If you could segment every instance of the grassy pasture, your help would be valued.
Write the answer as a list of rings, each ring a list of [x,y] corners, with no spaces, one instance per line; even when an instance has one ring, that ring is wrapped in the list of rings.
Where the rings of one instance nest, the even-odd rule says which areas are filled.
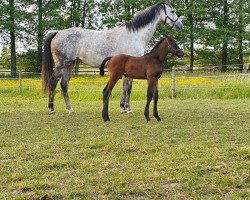
[[[134,114],[130,116],[119,114],[119,100],[122,90],[117,86],[110,102],[110,117],[112,121],[108,124],[102,123],[101,112],[102,105],[100,92],[105,82],[88,77],[88,81],[97,81],[89,85],[83,84],[80,79],[72,79],[70,95],[76,114],[68,117],[62,97],[58,94],[55,99],[56,116],[48,116],[47,97],[40,95],[40,80],[23,81],[24,88],[21,95],[15,81],[1,81],[0,94],[0,128],[0,199],[250,199],[250,185],[249,173],[250,149],[250,96],[229,96],[208,96],[205,90],[184,90],[188,83],[184,83],[177,100],[169,100],[169,89],[165,89],[166,85],[162,82],[160,88],[159,113],[163,120],[159,122],[152,118],[148,124],[144,118],[143,113],[145,102],[145,82],[139,82],[134,85],[131,106]],[[246,79],[236,84],[237,90],[229,90],[231,94],[242,95],[249,91],[249,87],[241,87],[250,80]],[[191,96],[182,95],[183,91],[196,92],[204,97],[195,95]],[[198,84],[196,79],[192,85],[201,88],[203,82]],[[206,80],[206,88],[211,84]],[[235,85],[229,80],[227,84]],[[218,92],[211,86],[214,91]]]

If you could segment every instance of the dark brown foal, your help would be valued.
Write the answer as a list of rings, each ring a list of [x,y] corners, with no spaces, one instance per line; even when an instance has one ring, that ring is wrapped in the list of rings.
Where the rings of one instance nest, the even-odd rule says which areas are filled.
[[[149,106],[152,99],[154,100],[153,114],[155,118],[159,121],[162,119],[159,116],[157,108],[158,96],[158,80],[161,76],[163,71],[163,63],[167,54],[170,53],[178,57],[183,57],[184,53],[183,52],[176,43],[173,36],[168,36],[159,41],[151,51],[143,56],[139,57],[135,57],[123,54],[118,55],[113,57],[108,57],[104,59],[100,68],[100,75],[103,76],[104,74],[104,68],[107,61],[110,61],[106,64],[109,74],[109,80],[106,86],[103,91],[103,108],[102,115],[104,122],[110,121],[108,110],[108,103],[111,92],[118,80],[121,79],[123,75],[131,78],[140,79],[147,79],[148,83],[147,96],[147,101],[144,113],[146,120],[150,122],[149,113]]]

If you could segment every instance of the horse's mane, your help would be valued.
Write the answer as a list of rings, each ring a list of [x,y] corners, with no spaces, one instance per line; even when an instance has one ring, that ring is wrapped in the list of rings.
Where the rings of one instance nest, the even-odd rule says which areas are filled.
[[[163,42],[167,37],[163,37],[160,41],[157,42],[150,52],[145,54],[145,55],[149,55],[150,54]]]
[[[139,29],[144,27],[155,19],[156,16],[160,11],[163,7],[163,3],[159,3],[155,5],[146,10],[139,14],[134,18],[130,21],[125,23],[126,28],[130,31],[138,31]]]

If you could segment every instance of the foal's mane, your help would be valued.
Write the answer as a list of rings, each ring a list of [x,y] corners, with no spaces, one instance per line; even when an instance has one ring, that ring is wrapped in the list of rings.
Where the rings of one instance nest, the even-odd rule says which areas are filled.
[[[130,31],[137,31],[142,28],[146,26],[148,24],[153,21],[158,13],[160,13],[160,10],[163,9],[163,2],[161,3],[159,3],[153,6],[139,14],[134,18],[130,21],[125,23],[126,28]],[[165,2],[165,3],[171,6],[171,2],[169,0]]]
[[[144,55],[148,55],[152,53],[157,47],[158,49],[158,46],[168,37],[164,37],[159,41],[158,41],[149,53],[144,54]]]

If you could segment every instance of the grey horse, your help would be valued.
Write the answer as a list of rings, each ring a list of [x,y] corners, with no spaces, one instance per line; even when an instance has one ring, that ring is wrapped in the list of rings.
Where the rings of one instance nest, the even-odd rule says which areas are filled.
[[[58,82],[61,78],[61,87],[66,105],[66,107],[71,115],[74,111],[69,100],[68,92],[68,88],[72,67],[72,63],[78,58],[82,60],[87,65],[94,67],[99,67],[101,64],[104,58],[122,53],[134,56],[142,56],[146,47],[153,35],[159,23],[162,22],[171,28],[177,31],[181,29],[183,25],[171,4],[170,0],[167,1],[154,5],[139,13],[136,17],[120,26],[107,30],[100,31],[78,28],[71,28],[58,31],[52,31],[48,33],[45,39],[44,46],[42,74],[43,92],[49,91],[49,101],[48,106],[51,114],[55,114],[54,105],[54,101],[55,89]],[[120,105],[123,113],[130,113],[131,111],[129,102],[132,85],[132,79],[128,77],[125,77],[123,85],[123,94]],[[55,66],[54,71],[52,65],[52,60],[54,60]]]

